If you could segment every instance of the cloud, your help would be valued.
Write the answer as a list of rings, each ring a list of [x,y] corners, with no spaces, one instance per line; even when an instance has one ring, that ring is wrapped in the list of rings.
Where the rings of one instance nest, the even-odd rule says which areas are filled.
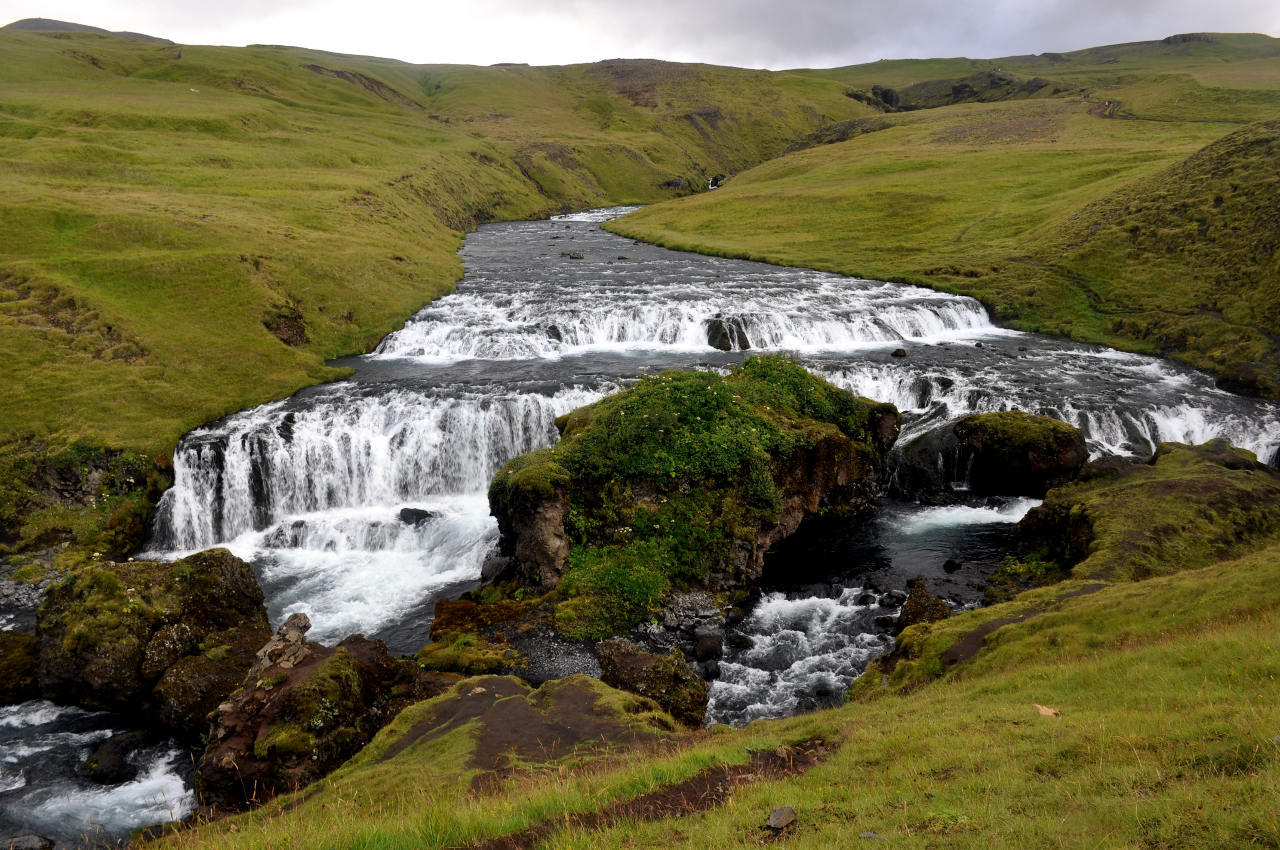
[[[435,0],[366,0],[357,4],[335,0],[219,0],[49,0],[39,14],[115,29],[132,29],[191,43],[282,43],[425,62],[566,64],[618,57],[646,57],[770,68],[835,66],[887,58],[967,55],[978,58],[1074,49],[1193,31],[1257,31],[1280,35],[1280,3],[1270,0],[1075,0],[989,0],[983,4],[936,0],[899,0],[892,4],[862,0],[676,0],[472,0],[465,4]],[[9,9],[14,19],[31,13],[13,0],[0,0],[0,17]]]

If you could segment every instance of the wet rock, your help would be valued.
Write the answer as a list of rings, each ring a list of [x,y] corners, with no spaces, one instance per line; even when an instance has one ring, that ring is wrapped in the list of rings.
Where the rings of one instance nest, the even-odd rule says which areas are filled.
[[[129,755],[150,741],[149,733],[142,731],[129,731],[115,734],[101,742],[94,748],[81,766],[79,772],[86,778],[104,785],[113,785],[131,781],[137,777],[140,769],[129,761]]]
[[[600,642],[595,648],[601,669],[600,679],[606,684],[653,700],[677,720],[687,726],[698,727],[703,723],[709,692],[706,683],[692,671],[678,650],[673,650],[665,656],[647,652],[639,645],[626,639],[616,638]]]
[[[195,783],[204,805],[220,810],[233,810],[264,801],[280,792],[303,786],[331,771],[360,750],[382,726],[411,701],[433,695],[457,681],[457,677],[419,676],[414,661],[389,657],[385,643],[355,635],[330,648],[304,640],[310,621],[300,613],[291,617],[258,653],[255,665],[238,688],[215,712],[210,729],[208,747],[197,765]]]
[[[0,630],[0,705],[15,704],[38,698],[39,692],[37,677],[39,663],[38,642],[34,635]]]
[[[924,434],[904,448],[891,477],[891,490],[898,495],[932,503],[952,501],[960,494],[1027,496],[1041,498],[1050,489],[1072,480],[1089,457],[1082,431],[1056,419],[1014,411],[972,415]]]
[[[946,573],[952,574],[962,569],[963,565],[961,562],[954,558],[947,558],[943,564],[943,568]]]
[[[751,348],[749,340],[740,320],[734,319],[728,319],[718,316],[707,321],[706,328],[706,336],[708,345],[718,350],[724,351],[747,350]]]
[[[180,735],[193,739],[205,731],[205,715],[228,695],[253,663],[255,651],[270,634],[262,594],[250,566],[225,550],[209,550],[172,563],[147,562],[104,563],[85,568],[51,588],[36,625],[39,648],[38,680],[41,690],[56,701],[127,713],[145,722],[158,720]]]
[[[897,358],[905,358],[907,355],[907,351],[902,348],[898,348],[891,352],[891,356]]]
[[[952,611],[945,601],[928,590],[926,581],[921,577],[914,577],[908,581],[908,594],[894,625],[895,634],[900,632],[913,625],[938,621],[950,617]]]
[[[416,526],[428,521],[438,518],[438,512],[414,508],[402,508],[398,514],[399,520],[406,525]]]

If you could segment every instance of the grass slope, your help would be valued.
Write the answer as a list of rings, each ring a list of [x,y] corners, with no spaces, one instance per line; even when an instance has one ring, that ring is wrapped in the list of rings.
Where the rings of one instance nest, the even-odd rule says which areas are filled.
[[[611,226],[619,233],[681,248],[906,281],[979,297],[1005,324],[1174,357],[1221,372],[1256,362],[1263,376],[1253,383],[1265,394],[1280,395],[1280,322],[1275,297],[1280,285],[1274,213],[1280,192],[1274,171],[1280,116],[1280,41],[1262,36],[1213,36],[1213,41],[1122,45],[1058,57],[1020,57],[979,63],[963,60],[879,64],[819,73],[857,87],[879,81],[899,86],[984,69],[1052,75],[1065,94],[989,103],[968,103],[857,120],[816,138],[844,141],[790,154],[741,174],[713,193],[647,208]]]
[[[535,216],[594,204],[656,201],[772,156],[825,121],[856,116],[867,109],[843,96],[839,83],[754,71],[639,61],[559,68],[424,66],[281,47],[223,48],[167,45],[86,33],[36,33],[0,30],[0,350],[7,362],[0,399],[0,433],[28,433],[64,441],[79,437],[120,447],[166,451],[189,427],[336,375],[324,358],[365,350],[422,304],[450,290],[461,269],[455,254],[462,234],[481,221]]]
[[[849,847],[871,832],[901,847],[1134,847],[1277,846],[1280,818],[1274,804],[1280,786],[1277,629],[1280,625],[1280,547],[1273,546],[1240,559],[1139,582],[1100,586],[1074,582],[1029,592],[1015,601],[910,630],[903,639],[916,653],[884,687],[873,680],[845,707],[789,719],[692,735],[665,753],[633,753],[585,768],[568,763],[531,767],[484,793],[469,792],[471,773],[460,769],[474,743],[462,734],[378,764],[360,757],[319,787],[272,803],[258,812],[177,834],[163,846],[249,848],[280,846],[390,848],[460,846],[590,811],[680,782],[717,763],[741,764],[751,751],[819,737],[840,743],[832,758],[799,778],[747,781],[732,788],[725,804],[681,818],[630,818],[611,827],[555,829],[539,846],[560,848],[758,846],[765,817],[775,805],[795,805],[800,819],[786,834],[787,847]],[[993,632],[978,655],[942,672],[939,656],[981,623],[1030,611],[1034,615]],[[1060,716],[1042,716],[1037,704],[1059,710]]]

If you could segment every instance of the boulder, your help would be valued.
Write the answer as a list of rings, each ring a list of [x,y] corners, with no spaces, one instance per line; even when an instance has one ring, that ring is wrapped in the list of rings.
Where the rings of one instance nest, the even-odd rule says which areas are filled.
[[[924,434],[905,447],[892,476],[892,489],[899,494],[924,501],[945,501],[961,494],[1024,496],[1042,498],[1049,489],[1072,480],[1088,459],[1088,449],[1081,431],[1059,420],[1015,411],[972,415]]]
[[[600,642],[595,649],[601,668],[601,681],[610,686],[651,699],[683,724],[693,727],[700,727],[704,720],[709,691],[706,683],[692,671],[681,653],[673,649],[667,656],[646,652],[640,645],[626,639],[616,638]]]
[[[929,591],[925,579],[921,577],[914,577],[907,582],[908,593],[905,601],[894,624],[894,634],[899,633],[913,625],[939,621],[951,616],[950,606],[943,600]]]
[[[150,736],[147,732],[135,730],[117,733],[102,741],[94,748],[81,766],[79,772],[86,778],[104,785],[116,785],[133,780],[139,773],[139,768],[128,760],[129,754],[150,742]]]
[[[54,701],[128,713],[143,723],[158,720],[180,736],[192,739],[205,732],[207,715],[239,683],[254,660],[254,652],[270,634],[262,594],[250,566],[223,549],[206,551],[172,563],[141,561],[98,564],[84,568],[50,590],[37,618],[39,688]]]
[[[294,614],[261,649],[239,688],[214,711],[207,748],[196,767],[195,784],[202,805],[221,811],[235,810],[264,801],[281,792],[301,787],[330,772],[359,751],[385,723],[410,702],[439,693],[459,678],[435,675],[419,676],[414,661],[389,657],[385,643],[354,635],[332,648],[304,640],[311,623],[305,615]]]
[[[561,444],[513,459],[496,474],[489,489],[490,508],[499,523],[501,555],[512,559],[510,569],[521,581],[548,591],[558,587],[567,569],[571,547],[589,557],[590,567],[579,569],[566,595],[592,599],[558,609],[557,618],[572,635],[595,638],[622,633],[654,612],[664,589],[698,585],[715,590],[752,586],[762,574],[765,552],[797,529],[804,518],[819,513],[869,514],[878,497],[886,453],[897,437],[900,416],[893,406],[860,399],[812,375],[784,357],[772,355],[749,358],[726,378],[710,372],[667,372],[643,380],[636,387],[559,418]],[[623,583],[607,577],[616,573],[628,575]]]

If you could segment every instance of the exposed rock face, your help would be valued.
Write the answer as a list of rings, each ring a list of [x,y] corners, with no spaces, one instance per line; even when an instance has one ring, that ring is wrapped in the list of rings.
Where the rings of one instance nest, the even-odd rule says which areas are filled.
[[[360,750],[386,722],[411,701],[435,695],[459,678],[438,675],[419,677],[414,661],[388,657],[386,645],[355,634],[331,649],[304,639],[311,622],[303,615],[293,615],[261,649],[241,687],[217,708],[210,731],[210,742],[197,767],[195,782],[202,805],[220,810],[234,810],[267,800],[275,794],[301,787],[330,772]]]
[[[1088,451],[1082,432],[1070,425],[1055,419],[1014,411],[972,415],[923,435],[904,448],[893,478],[894,490],[906,496],[927,501],[944,501],[955,496],[957,485],[979,495],[1009,495],[1041,498],[1050,488],[1071,481],[1088,459]]]
[[[704,679],[713,680],[719,677],[719,662],[724,653],[728,613],[713,594],[701,591],[672,593],[664,601],[662,609],[653,622],[641,624],[634,631],[635,636],[651,649],[663,654],[675,649],[681,651],[692,669]]]
[[[50,590],[38,616],[39,686],[44,693],[57,701],[120,711],[158,720],[180,735],[195,737],[205,731],[207,714],[242,680],[253,660],[254,652],[270,634],[262,593],[248,564],[219,548],[197,554],[170,564],[153,562],[108,563],[83,569]]]
[[[698,727],[703,723],[709,692],[707,684],[690,669],[681,652],[673,649],[667,656],[646,652],[639,644],[618,637],[597,644],[596,650],[601,666],[601,681],[608,685],[651,699],[686,726]]]
[[[916,624],[934,622],[948,618],[951,614],[951,609],[944,600],[929,591],[925,579],[921,577],[914,577],[907,582],[908,594],[895,623],[894,630],[896,634]]]
[[[1218,439],[1196,447],[1173,443],[1162,444],[1148,464],[1106,457],[1085,466],[1076,482],[1050,491],[1043,505],[1032,510],[1016,527],[1027,552],[1068,569],[1078,578],[1138,579],[1204,565],[1231,556],[1280,533],[1280,472],[1259,462],[1253,454]]]

